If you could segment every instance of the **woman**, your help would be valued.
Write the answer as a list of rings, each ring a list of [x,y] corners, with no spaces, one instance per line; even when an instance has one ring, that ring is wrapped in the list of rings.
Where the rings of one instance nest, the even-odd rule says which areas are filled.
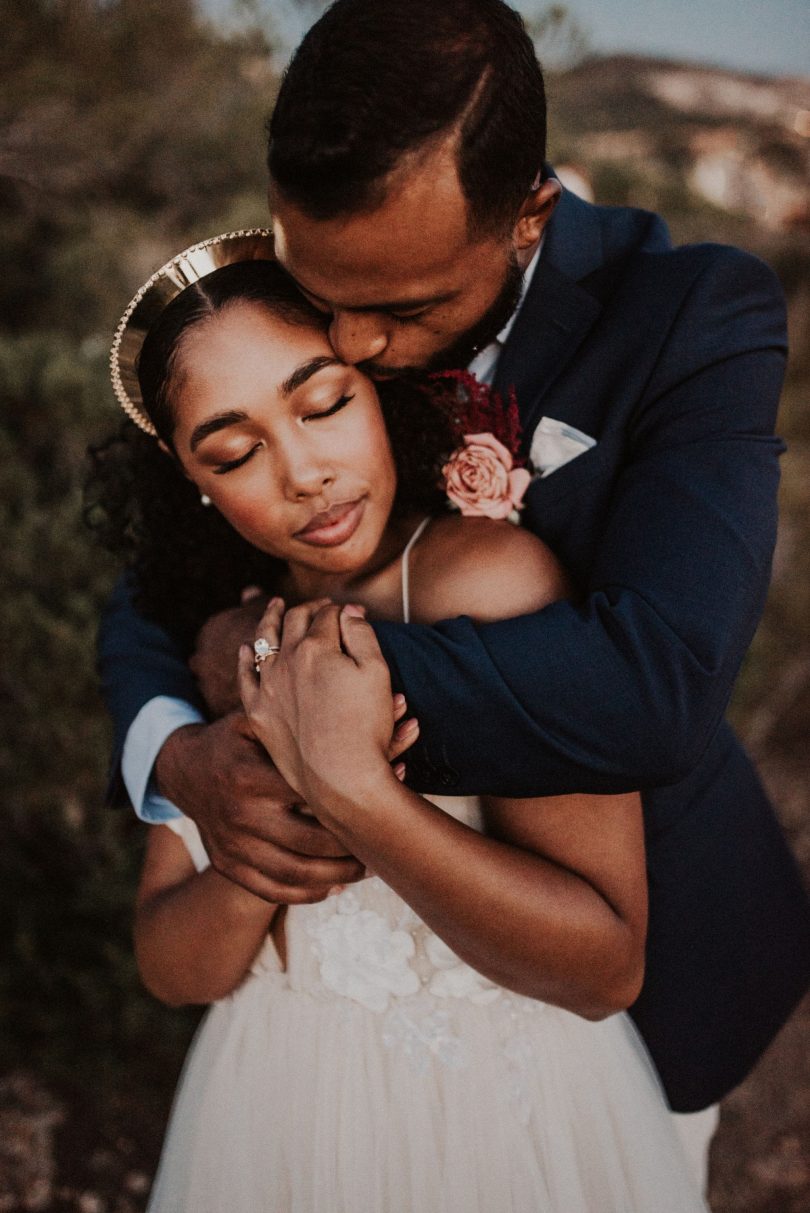
[[[303,801],[375,875],[312,906],[270,906],[209,868],[193,823],[152,827],[137,901],[136,952],[146,986],[168,1003],[214,1002],[186,1065],[150,1209],[493,1213],[698,1210],[704,1207],[686,1171],[655,1076],[623,1008],[635,999],[642,980],[646,894],[641,814],[638,796],[427,800],[407,790],[388,761],[394,716],[387,670],[357,603],[372,617],[428,623],[464,612],[479,621],[535,611],[566,592],[565,580],[552,554],[534,537],[502,520],[443,513],[433,485],[441,470],[461,506],[504,518],[528,480],[493,434],[480,434],[454,455],[463,416],[483,401],[404,384],[376,387],[355,368],[340,363],[328,343],[325,319],[301,299],[273,263],[256,261],[213,271],[156,310],[139,354],[139,398],[126,391],[118,369],[127,316],[114,348],[114,382],[129,415],[160,442],[142,454],[163,486],[157,495],[135,476],[131,491],[140,499],[140,579],[145,607],[167,624],[175,613],[157,587],[160,558],[197,599],[179,620],[187,628],[216,604],[222,582],[254,574],[257,558],[275,591],[251,649],[240,654],[240,689],[251,727]],[[169,503],[176,531],[186,528],[186,560],[155,521]],[[489,408],[492,425],[510,438],[509,414]],[[125,485],[119,514],[132,521]],[[485,706],[471,729],[487,730]]]

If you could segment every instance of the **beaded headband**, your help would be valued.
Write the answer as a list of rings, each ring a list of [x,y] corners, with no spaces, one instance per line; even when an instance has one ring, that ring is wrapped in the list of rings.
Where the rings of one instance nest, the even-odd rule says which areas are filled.
[[[137,374],[137,362],[147,333],[167,306],[187,288],[223,266],[239,262],[274,259],[272,230],[264,228],[254,228],[235,231],[212,237],[190,247],[175,256],[152,275],[131,300],[116,329],[110,356],[110,366],[113,389],[123,411],[145,433],[157,438],[157,432],[143,410],[143,401]]]

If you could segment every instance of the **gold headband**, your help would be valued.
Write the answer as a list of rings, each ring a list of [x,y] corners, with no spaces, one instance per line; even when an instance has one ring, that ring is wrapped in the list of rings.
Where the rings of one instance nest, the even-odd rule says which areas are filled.
[[[223,266],[244,261],[274,259],[272,230],[264,228],[254,228],[230,232],[207,239],[188,248],[174,257],[153,274],[134,296],[117,326],[110,356],[112,385],[119,404],[130,419],[144,432],[156,437],[157,431],[143,410],[143,401],[137,374],[137,361],[147,333],[166,307],[187,288]]]

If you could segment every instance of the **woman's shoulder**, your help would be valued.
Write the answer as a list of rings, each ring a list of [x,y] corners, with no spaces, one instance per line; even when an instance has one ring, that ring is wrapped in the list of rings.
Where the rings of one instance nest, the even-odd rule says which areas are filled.
[[[541,540],[530,532],[509,522],[451,514],[434,518],[411,554],[411,617],[416,622],[431,622],[464,614],[483,622],[529,613],[570,595],[570,586],[558,559]]]

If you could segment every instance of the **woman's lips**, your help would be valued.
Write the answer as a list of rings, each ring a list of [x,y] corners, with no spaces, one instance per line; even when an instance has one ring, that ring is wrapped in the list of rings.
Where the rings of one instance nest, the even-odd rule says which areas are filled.
[[[353,535],[360,523],[365,507],[365,497],[355,501],[340,503],[314,516],[305,527],[295,533],[295,538],[314,546],[325,547],[337,546],[347,541]]]

